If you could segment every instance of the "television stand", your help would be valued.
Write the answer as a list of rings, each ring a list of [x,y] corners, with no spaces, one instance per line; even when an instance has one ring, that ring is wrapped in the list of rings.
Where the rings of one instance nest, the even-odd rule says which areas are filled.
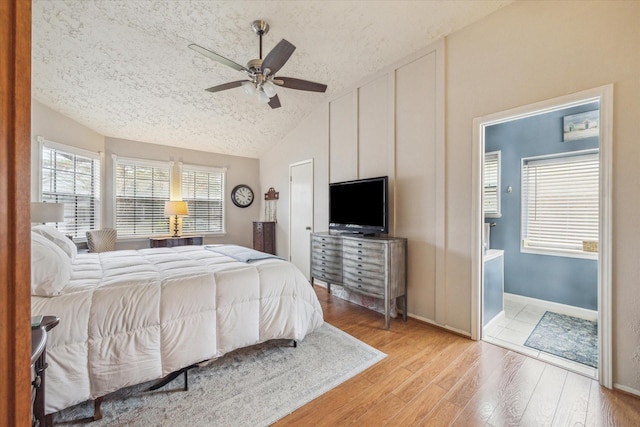
[[[385,328],[389,330],[390,322],[390,303],[392,299],[402,298],[403,320],[406,321],[407,311],[406,255],[407,245],[407,239],[403,238],[383,236],[368,236],[349,234],[336,234],[325,232],[311,234],[311,284],[316,279],[326,282],[329,293],[331,284],[336,284],[355,292],[384,300],[385,312]]]

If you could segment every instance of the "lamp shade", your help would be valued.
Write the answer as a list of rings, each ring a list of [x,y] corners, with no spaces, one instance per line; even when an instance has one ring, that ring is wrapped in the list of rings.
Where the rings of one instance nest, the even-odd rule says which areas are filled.
[[[165,201],[164,214],[167,216],[185,216],[189,215],[187,202],[183,201]]]
[[[59,203],[31,202],[31,223],[64,222],[64,204]]]

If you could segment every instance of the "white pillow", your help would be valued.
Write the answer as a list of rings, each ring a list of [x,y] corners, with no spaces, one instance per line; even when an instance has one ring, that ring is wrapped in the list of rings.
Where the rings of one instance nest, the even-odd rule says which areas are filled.
[[[33,232],[31,234],[31,294],[41,296],[54,296],[59,295],[64,288],[69,282],[71,275],[71,260],[63,250],[44,236]]]
[[[54,243],[67,254],[72,261],[74,260],[77,254],[77,247],[73,241],[54,227],[45,225],[39,225],[32,228],[32,231],[45,237]]]

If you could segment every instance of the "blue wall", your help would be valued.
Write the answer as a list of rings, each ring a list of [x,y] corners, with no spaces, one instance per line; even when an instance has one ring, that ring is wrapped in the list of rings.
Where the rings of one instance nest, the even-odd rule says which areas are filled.
[[[485,135],[485,148],[487,152],[501,150],[501,218],[485,218],[485,222],[495,222],[497,226],[490,228],[490,248],[504,249],[504,282],[505,292],[594,310],[597,310],[597,261],[584,259],[520,253],[521,181],[521,158],[556,153],[598,148],[598,137],[563,142],[563,116],[598,109],[598,103],[594,103],[487,127]],[[512,193],[507,192],[507,186],[512,186]]]

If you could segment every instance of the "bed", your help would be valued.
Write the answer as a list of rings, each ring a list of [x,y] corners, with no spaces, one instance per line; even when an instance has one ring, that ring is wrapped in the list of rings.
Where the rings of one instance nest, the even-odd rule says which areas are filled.
[[[323,313],[312,287],[299,270],[290,263],[275,257],[240,261],[217,251],[221,247],[193,246],[119,251],[91,254],[76,254],[75,248],[48,227],[37,226],[32,231],[32,314],[53,315],[60,317],[60,324],[51,331],[47,345],[46,414],[52,413],[86,400],[97,399],[120,388],[161,378],[197,363],[219,357],[230,351],[274,339],[290,339],[299,341],[322,325]]]

